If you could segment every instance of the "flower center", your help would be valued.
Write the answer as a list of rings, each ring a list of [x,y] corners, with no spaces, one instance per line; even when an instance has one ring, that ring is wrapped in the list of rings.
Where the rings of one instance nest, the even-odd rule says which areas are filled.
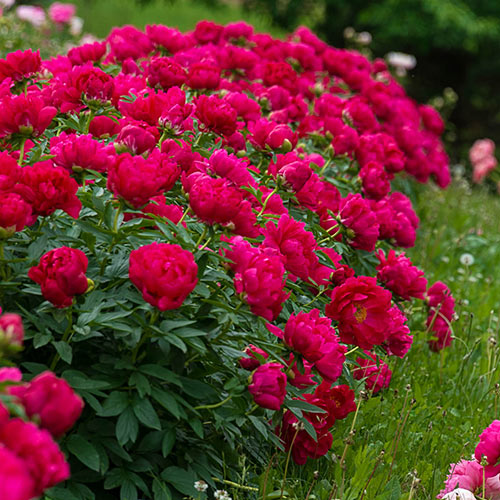
[[[366,319],[367,315],[367,309],[360,304],[354,304],[356,311],[354,312],[354,316],[359,324],[360,323],[361,323]]]

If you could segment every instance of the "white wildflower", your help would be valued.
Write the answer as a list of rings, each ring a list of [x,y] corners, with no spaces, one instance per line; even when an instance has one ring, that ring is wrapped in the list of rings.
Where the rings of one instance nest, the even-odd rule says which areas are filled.
[[[203,480],[199,480],[194,483],[194,487],[197,491],[201,492],[205,492],[208,488],[208,484],[204,481]]]

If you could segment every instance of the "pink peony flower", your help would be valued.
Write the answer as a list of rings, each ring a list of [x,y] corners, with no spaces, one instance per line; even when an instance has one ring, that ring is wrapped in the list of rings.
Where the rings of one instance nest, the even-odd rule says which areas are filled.
[[[49,17],[54,23],[59,24],[68,24],[74,16],[76,12],[76,7],[74,4],[55,2],[49,6],[48,13]]]
[[[129,268],[129,278],[142,294],[144,300],[163,311],[179,308],[187,297],[194,289],[198,281],[197,275],[198,267],[191,252],[183,249],[179,245],[155,242],[132,251],[130,255]]]
[[[27,22],[33,25],[34,27],[39,28],[45,24],[46,18],[45,12],[42,7],[27,5],[21,5],[16,8],[15,13],[19,19]]]
[[[277,411],[280,409],[286,395],[287,378],[285,374],[282,370],[283,366],[278,363],[267,363],[259,366],[251,376],[251,383],[248,387],[249,392],[251,393],[254,400],[259,406]]]
[[[4,313],[3,315],[0,315],[0,338],[6,340],[8,344],[13,345],[21,346],[23,342],[24,336],[24,330],[21,316],[17,314],[11,313]]]

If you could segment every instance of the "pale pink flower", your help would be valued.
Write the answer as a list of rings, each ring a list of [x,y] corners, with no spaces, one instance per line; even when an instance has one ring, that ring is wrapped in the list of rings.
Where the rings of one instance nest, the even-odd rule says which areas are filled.
[[[472,164],[474,164],[486,157],[493,155],[495,150],[495,144],[493,140],[489,139],[481,139],[475,141],[471,148],[469,152],[469,158]]]
[[[44,24],[46,20],[45,11],[40,7],[28,5],[21,5],[16,8],[16,14],[19,19],[30,23],[35,27],[40,27]]]
[[[76,12],[76,6],[69,3],[65,3],[55,2],[49,7],[48,12],[49,17],[55,24],[69,24]]]

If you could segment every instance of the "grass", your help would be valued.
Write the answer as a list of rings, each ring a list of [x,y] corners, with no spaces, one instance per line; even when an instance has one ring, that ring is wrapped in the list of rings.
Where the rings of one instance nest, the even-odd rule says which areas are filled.
[[[209,7],[203,1],[189,0],[151,0],[142,4],[134,0],[74,0],[78,14],[84,21],[84,30],[100,37],[105,37],[113,27],[131,24],[141,28],[148,24],[164,24],[178,28],[182,31],[192,30],[200,19],[206,19],[223,24],[240,20],[244,20],[254,25],[256,30],[270,32],[275,36],[281,36],[285,34],[280,30],[271,26],[268,19],[257,13],[244,12],[242,8],[237,5],[227,4]]]

